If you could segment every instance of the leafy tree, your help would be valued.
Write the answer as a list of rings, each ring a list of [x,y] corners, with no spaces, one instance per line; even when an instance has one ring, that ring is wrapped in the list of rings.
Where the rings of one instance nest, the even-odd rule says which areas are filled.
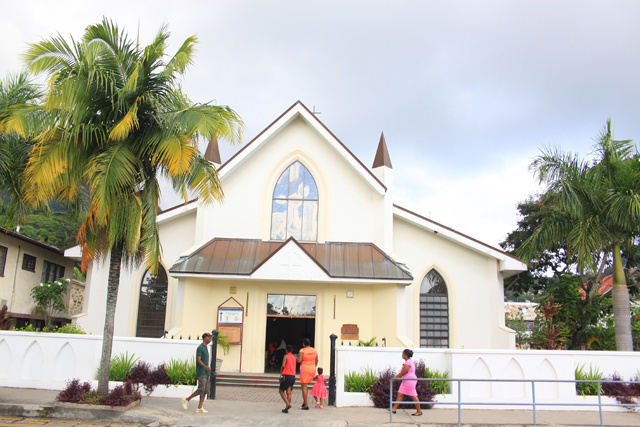
[[[527,262],[542,250],[555,247],[560,242],[565,242],[568,255],[575,256],[579,271],[588,272],[595,277],[588,297],[593,297],[600,278],[610,256],[613,260],[613,307],[615,322],[617,350],[632,351],[629,295],[622,262],[621,245],[632,243],[640,234],[640,160],[634,145],[629,141],[619,141],[614,139],[611,122],[608,122],[593,148],[594,162],[588,162],[570,153],[564,153],[557,149],[545,150],[531,165],[541,182],[549,184],[548,194],[557,197],[553,205],[554,215],[543,219],[532,235],[516,253]]]
[[[24,203],[23,190],[23,173],[26,167],[29,153],[33,147],[33,143],[27,134],[33,136],[35,132],[33,122],[25,121],[22,132],[12,132],[4,134],[0,133],[0,194],[5,195],[8,200],[8,204],[0,221],[0,225],[5,226],[20,224],[29,210],[28,206]],[[41,91],[25,72],[14,76],[10,76],[5,80],[0,82],[0,121],[7,117],[10,107],[15,105],[32,104],[38,101],[42,95]]]
[[[36,304],[43,312],[45,319],[45,330],[51,331],[52,320],[57,314],[66,312],[66,305],[64,301],[64,298],[68,291],[69,287],[69,279],[60,278],[52,282],[51,281],[39,284],[32,288],[31,295]]]
[[[166,26],[162,27],[153,41],[143,49],[114,23],[105,18],[101,22],[87,27],[80,41],[68,41],[58,36],[30,45],[26,54],[28,68],[35,73],[46,73],[50,79],[44,105],[13,108],[2,126],[18,132],[32,114],[39,114],[44,130],[37,138],[26,172],[26,199],[36,206],[57,197],[65,203],[82,205],[84,195],[83,188],[88,190],[88,212],[78,235],[83,252],[83,270],[91,259],[109,258],[108,285],[102,355],[98,390],[101,395],[107,394],[116,304],[121,267],[144,261],[151,272],[156,273],[161,250],[156,219],[160,194],[158,176],[166,176],[186,202],[189,189],[196,193],[202,204],[222,199],[223,195],[216,170],[197,150],[198,137],[226,139],[233,143],[239,141],[243,125],[236,113],[228,107],[193,103],[180,90],[180,78],[192,63],[196,37],[187,38],[177,52],[165,62],[165,52],[169,35]]]
[[[573,264],[573,260],[567,258],[566,243],[558,241],[555,245],[543,249],[532,255],[529,261],[527,271],[505,280],[505,293],[513,296],[526,295],[530,298],[531,294],[537,294],[548,286],[551,274],[561,274],[567,272],[568,268]],[[545,218],[554,215],[553,206],[556,197],[551,194],[543,194],[536,197],[529,197],[525,202],[520,202],[517,206],[520,216],[516,230],[512,231],[500,245],[506,251],[513,254],[530,238]]]

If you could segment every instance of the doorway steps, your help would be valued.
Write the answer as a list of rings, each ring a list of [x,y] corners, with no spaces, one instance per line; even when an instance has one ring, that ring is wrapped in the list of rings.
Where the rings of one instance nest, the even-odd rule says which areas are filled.
[[[263,374],[259,373],[248,373],[220,372],[216,378],[216,386],[223,386],[248,387],[255,387],[278,388],[280,375],[276,373],[267,373]],[[301,388],[298,380],[296,377],[296,382],[293,388]]]

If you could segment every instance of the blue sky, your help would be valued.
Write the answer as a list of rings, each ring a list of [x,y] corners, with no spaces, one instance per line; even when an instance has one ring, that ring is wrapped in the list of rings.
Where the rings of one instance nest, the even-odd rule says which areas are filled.
[[[366,165],[371,167],[380,133],[384,132],[394,169],[396,200],[400,205],[495,246],[517,225],[516,204],[540,190],[527,168],[541,147],[554,145],[586,155],[608,117],[613,119],[618,139],[640,139],[640,25],[640,1],[594,1],[194,1],[35,1],[13,2],[0,17],[0,78],[18,71],[26,44],[59,33],[79,38],[85,26],[107,15],[144,44],[150,41],[163,23],[170,25],[172,50],[194,33],[200,40],[195,64],[184,78],[183,89],[194,101],[229,105],[239,113],[248,127],[244,139],[248,142],[297,100],[321,113],[318,118]],[[179,202],[177,198],[165,191],[163,208]],[[223,162],[239,147],[222,146]]]

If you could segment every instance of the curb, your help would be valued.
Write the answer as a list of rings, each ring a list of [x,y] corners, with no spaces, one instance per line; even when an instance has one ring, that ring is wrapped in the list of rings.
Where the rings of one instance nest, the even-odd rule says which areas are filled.
[[[0,404],[0,416],[19,417],[31,418],[36,417],[63,419],[77,419],[89,421],[94,421],[98,420],[103,421],[133,423],[147,425],[147,424],[158,423],[155,425],[167,425],[165,418],[141,413],[129,412],[129,406],[125,409],[119,409],[105,408],[98,405],[92,405],[61,403],[39,405],[37,404]]]

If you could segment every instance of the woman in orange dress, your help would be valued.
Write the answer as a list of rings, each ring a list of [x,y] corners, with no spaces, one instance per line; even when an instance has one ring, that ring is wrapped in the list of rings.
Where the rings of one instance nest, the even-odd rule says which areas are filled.
[[[308,338],[304,338],[303,343],[303,347],[299,352],[297,358],[297,362],[300,363],[300,379],[303,401],[302,410],[309,410],[308,401],[308,385],[313,382],[313,381],[318,363],[318,355],[316,350],[310,346],[310,341]]]

